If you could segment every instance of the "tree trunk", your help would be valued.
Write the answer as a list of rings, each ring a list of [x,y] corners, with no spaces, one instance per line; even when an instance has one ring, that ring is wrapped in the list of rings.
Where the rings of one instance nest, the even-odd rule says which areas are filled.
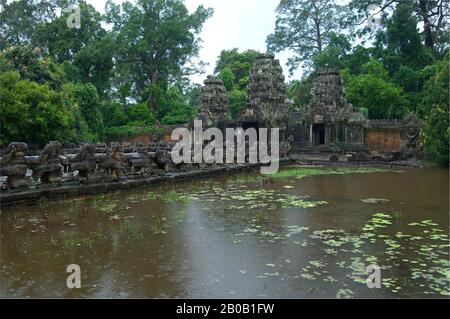
[[[320,30],[320,26],[317,26],[316,34],[318,50],[320,54],[322,51],[322,42]]]
[[[434,43],[432,29],[431,22],[429,18],[427,0],[419,0],[419,5],[420,11],[424,25],[423,27],[424,31],[425,41],[425,46],[430,49],[431,49],[432,53],[434,53]]]
[[[318,10],[314,1],[312,3],[315,11],[313,14],[313,19],[316,30],[316,39],[318,51],[320,54],[322,51],[322,37],[320,29],[320,20]]]
[[[154,112],[155,116],[159,110],[159,107],[158,102],[156,98],[156,94],[158,79],[158,71],[156,70],[152,72],[152,76],[151,80],[149,98],[148,96],[147,104],[150,110]]]

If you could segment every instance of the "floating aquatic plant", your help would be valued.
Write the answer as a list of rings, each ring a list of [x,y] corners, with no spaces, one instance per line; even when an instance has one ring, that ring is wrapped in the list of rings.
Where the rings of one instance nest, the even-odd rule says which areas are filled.
[[[372,204],[385,203],[391,201],[387,199],[370,198],[366,198],[368,199],[362,199],[359,201],[366,203]]]
[[[336,295],[336,298],[341,299],[347,299],[352,298],[354,294],[352,290],[348,289],[339,289]]]

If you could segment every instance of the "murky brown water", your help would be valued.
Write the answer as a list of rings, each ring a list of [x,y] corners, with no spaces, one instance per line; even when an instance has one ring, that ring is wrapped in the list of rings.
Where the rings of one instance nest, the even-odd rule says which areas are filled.
[[[1,297],[195,297],[199,298],[278,297],[442,297],[449,294],[449,170],[437,169],[411,169],[406,171],[360,174],[313,176],[300,179],[292,177],[265,181],[244,181],[237,176],[195,181],[86,198],[78,198],[56,203],[44,203],[39,207],[4,209],[1,214]],[[365,267],[371,264],[381,265],[382,289],[369,289],[365,283]],[[82,288],[70,290],[66,286],[66,266],[77,263],[81,268]],[[369,198],[390,200],[374,203],[360,201]]]

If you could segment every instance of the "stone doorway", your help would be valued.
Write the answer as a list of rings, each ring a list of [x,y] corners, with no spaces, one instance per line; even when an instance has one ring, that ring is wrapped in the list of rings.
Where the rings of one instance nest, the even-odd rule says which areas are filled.
[[[245,131],[250,128],[254,128],[256,131],[257,138],[259,139],[259,130],[260,124],[257,122],[244,122],[243,124],[242,122],[241,128]]]
[[[313,127],[314,145],[324,145],[325,143],[325,128],[324,124],[314,124]]]

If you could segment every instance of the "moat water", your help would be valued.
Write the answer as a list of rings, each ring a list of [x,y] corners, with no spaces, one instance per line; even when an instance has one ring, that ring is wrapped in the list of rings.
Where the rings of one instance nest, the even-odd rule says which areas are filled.
[[[449,297],[449,170],[434,168],[351,174],[262,179],[255,175],[240,175],[169,184],[92,197],[73,198],[55,203],[41,202],[37,207],[20,207],[3,209],[1,213],[1,297],[116,298],[307,298],[311,297],[348,298]],[[81,269],[81,289],[67,289],[66,266],[77,263]],[[366,283],[368,265],[381,266],[381,288],[369,289]]]

